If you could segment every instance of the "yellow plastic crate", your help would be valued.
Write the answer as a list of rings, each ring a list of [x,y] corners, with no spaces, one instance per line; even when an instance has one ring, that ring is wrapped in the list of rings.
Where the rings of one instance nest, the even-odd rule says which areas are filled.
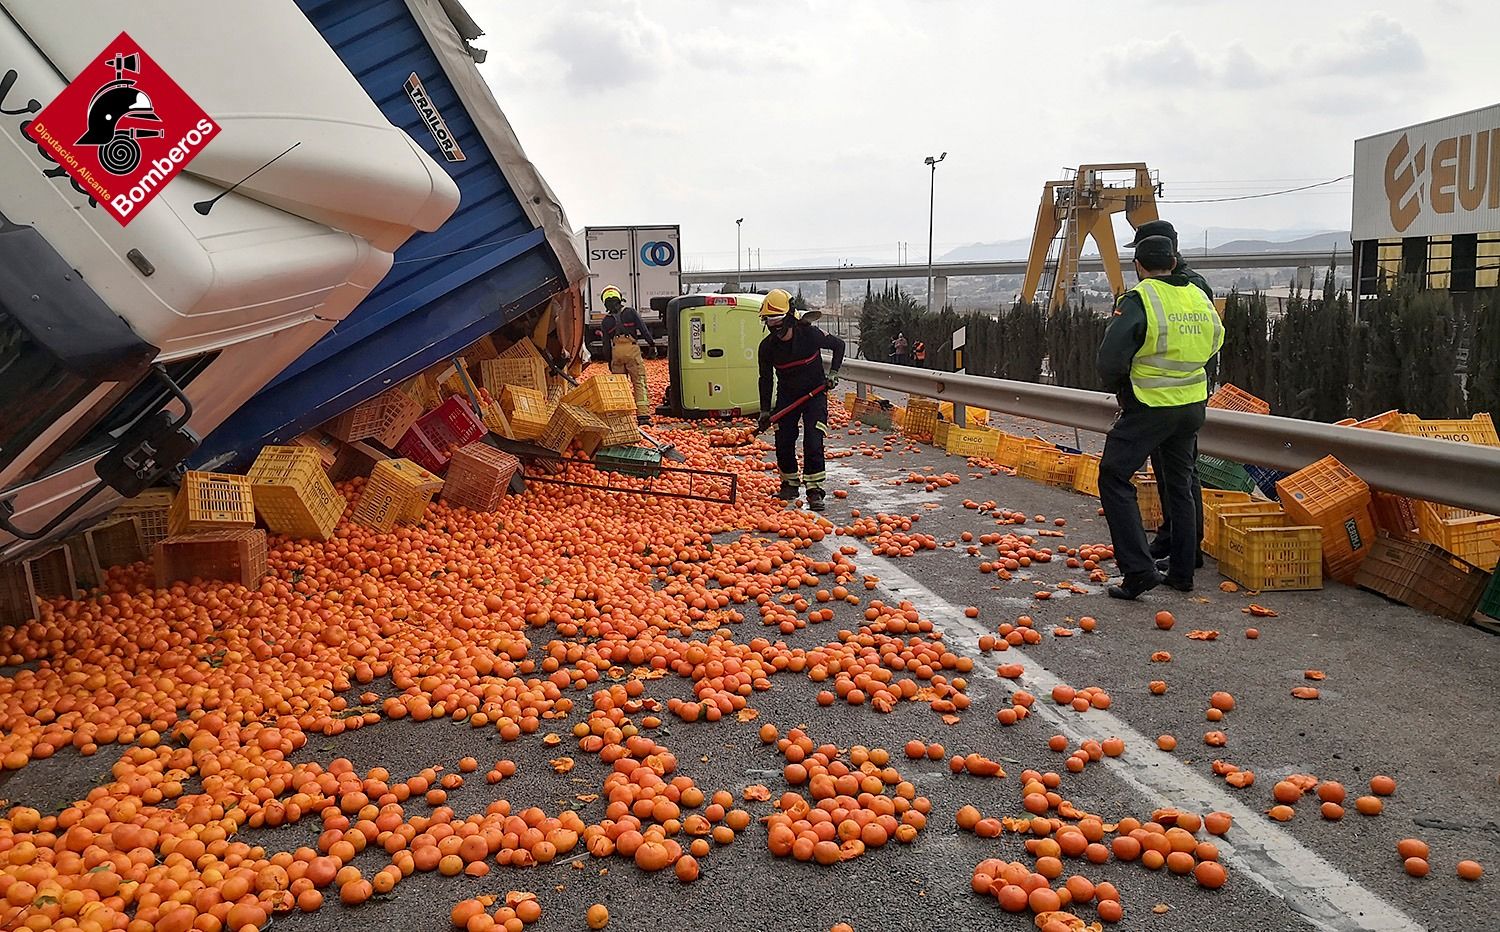
[[[235,528],[254,528],[255,514],[250,480],[246,476],[196,471],[188,471],[184,476],[182,487],[174,500],[168,521],[169,532],[173,536],[196,530],[219,530]]]
[[[1398,425],[1394,427],[1395,432],[1416,436],[1500,447],[1500,439],[1490,414],[1482,413],[1468,419],[1451,419],[1425,420],[1410,414],[1400,414]]]
[[[576,405],[599,415],[615,413],[636,413],[636,408],[633,385],[628,375],[618,374],[600,374],[585,380],[562,396],[561,403]]]
[[[1027,445],[1029,441],[1022,437],[998,432],[997,447],[994,459],[1001,465],[1011,469],[1018,469]]]
[[[501,406],[509,422],[511,439],[522,440],[532,440],[541,436],[551,419],[552,413],[545,394],[539,390],[515,386],[506,386],[501,397]]]
[[[1252,496],[1247,492],[1220,490],[1203,487],[1201,497],[1204,526],[1202,549],[1205,554],[1218,558],[1218,514],[1222,507],[1252,503]]]
[[[321,459],[316,450],[301,446],[269,446],[262,449],[248,474],[256,511],[271,530],[289,537],[328,540],[347,504],[324,471]]]
[[[1287,527],[1290,522],[1285,512],[1273,503],[1263,502],[1252,502],[1247,504],[1222,506],[1218,511],[1217,520],[1218,561],[1221,574],[1234,579],[1246,572],[1241,563],[1247,552],[1240,538],[1231,538],[1231,528],[1238,529],[1268,527]]]
[[[601,446],[605,437],[610,433],[609,426],[585,408],[565,403],[559,403],[546,429],[537,441],[539,445],[557,452],[566,451],[575,441],[584,452],[591,454]]]
[[[1140,473],[1132,478],[1132,484],[1136,487],[1138,503],[1144,529],[1150,531],[1160,528],[1163,518],[1163,508],[1156,478],[1148,473]]]
[[[351,515],[353,522],[381,531],[388,531],[397,523],[411,523],[419,519],[435,493],[441,489],[443,482],[441,478],[408,459],[391,459],[377,462]]]
[[[939,419],[934,425],[933,430],[932,439],[934,445],[946,449],[948,432],[952,427],[951,423]]]
[[[1079,454],[1069,453],[1054,447],[1031,445],[1024,449],[1017,476],[1059,488],[1072,488],[1075,481],[1079,462]]]
[[[1239,521],[1229,521],[1224,528],[1224,550],[1234,555],[1227,564],[1221,561],[1221,572],[1245,587],[1256,590],[1310,590],[1323,588],[1322,565],[1322,529],[1317,526],[1249,526]]]
[[[1421,539],[1436,544],[1456,556],[1484,570],[1494,571],[1500,562],[1500,516],[1492,515],[1425,501],[1417,503],[1418,528]]]
[[[520,354],[507,356],[503,353],[499,358],[484,360],[479,364],[481,385],[494,397],[499,397],[507,386],[513,386],[541,391],[545,393],[548,389],[547,366],[540,356]],[[521,341],[525,345],[530,346],[529,341]]]
[[[1090,454],[1083,454],[1079,456],[1073,487],[1075,491],[1097,498],[1099,497],[1099,465],[1101,460],[1101,456]]]
[[[608,432],[601,441],[601,447],[633,446],[645,439],[639,428],[635,413],[613,413],[599,416],[607,427]]]
[[[948,429],[945,448],[949,454],[960,455],[968,457],[993,457],[997,437],[997,433],[986,428],[964,428],[953,426]]]
[[[921,442],[932,442],[934,438],[933,434],[939,419],[939,409],[936,401],[918,396],[912,396],[909,400],[901,424],[903,434],[913,440]]]

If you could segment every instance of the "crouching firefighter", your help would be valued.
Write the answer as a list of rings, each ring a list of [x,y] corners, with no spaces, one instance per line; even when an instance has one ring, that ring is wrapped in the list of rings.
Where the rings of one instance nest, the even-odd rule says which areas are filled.
[[[779,498],[789,501],[798,498],[800,485],[805,482],[808,509],[823,511],[825,495],[825,440],[828,429],[828,394],[836,385],[845,350],[842,340],[815,327],[810,321],[799,320],[791,304],[791,296],[784,289],[774,289],[766,295],[759,314],[769,333],[759,345],[759,388],[761,412],[757,429],[765,430],[776,416],[775,446],[781,479]],[[805,431],[802,469],[799,473],[796,448],[800,426]],[[822,350],[832,351],[832,365],[825,375]],[[774,380],[775,406],[771,406]]]

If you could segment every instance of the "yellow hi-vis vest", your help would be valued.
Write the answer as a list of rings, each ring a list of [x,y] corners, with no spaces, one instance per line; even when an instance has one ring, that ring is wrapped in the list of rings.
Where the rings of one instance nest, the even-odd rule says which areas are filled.
[[[1131,291],[1139,294],[1145,308],[1146,338],[1131,364],[1130,380],[1136,400],[1150,407],[1171,407],[1205,401],[1209,395],[1205,365],[1222,347],[1224,334],[1222,322],[1213,304],[1196,285],[1173,286],[1159,279],[1144,279]]]

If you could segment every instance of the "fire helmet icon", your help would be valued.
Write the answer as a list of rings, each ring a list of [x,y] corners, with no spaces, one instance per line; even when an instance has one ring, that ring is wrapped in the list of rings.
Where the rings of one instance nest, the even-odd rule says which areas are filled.
[[[120,124],[128,121],[161,122],[148,95],[139,88],[135,79],[126,75],[140,75],[138,55],[116,55],[107,63],[115,70],[115,79],[101,86],[90,100],[87,113],[87,129],[77,144],[98,147],[100,164],[108,171],[119,176],[129,175],[141,163],[141,153],[138,139],[162,137],[162,129]]]

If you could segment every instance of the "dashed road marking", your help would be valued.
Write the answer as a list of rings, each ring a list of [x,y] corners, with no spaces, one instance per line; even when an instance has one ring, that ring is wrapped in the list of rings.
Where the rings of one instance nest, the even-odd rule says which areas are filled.
[[[1102,761],[1117,777],[1145,798],[1200,812],[1223,811],[1233,816],[1232,840],[1216,838],[1215,843],[1240,874],[1246,875],[1317,928],[1333,932],[1423,932],[1427,929],[1394,904],[1365,887],[1230,794],[1226,790],[1155,746],[1155,742],[1108,711],[1093,710],[1085,715],[1066,715],[1046,701],[1038,701],[1031,710],[1076,743],[1116,736],[1126,740],[1127,754]],[[886,558],[862,551],[858,558],[862,570],[879,576],[881,589],[919,605],[921,613],[948,633],[976,636],[992,632],[943,599]],[[1019,683],[1041,699],[1064,681],[1014,647],[1006,653],[1006,660],[1023,663],[1025,671]],[[999,681],[989,658],[979,652],[972,640],[946,639],[947,648],[977,660],[975,672]],[[830,550],[831,537],[822,544]]]

